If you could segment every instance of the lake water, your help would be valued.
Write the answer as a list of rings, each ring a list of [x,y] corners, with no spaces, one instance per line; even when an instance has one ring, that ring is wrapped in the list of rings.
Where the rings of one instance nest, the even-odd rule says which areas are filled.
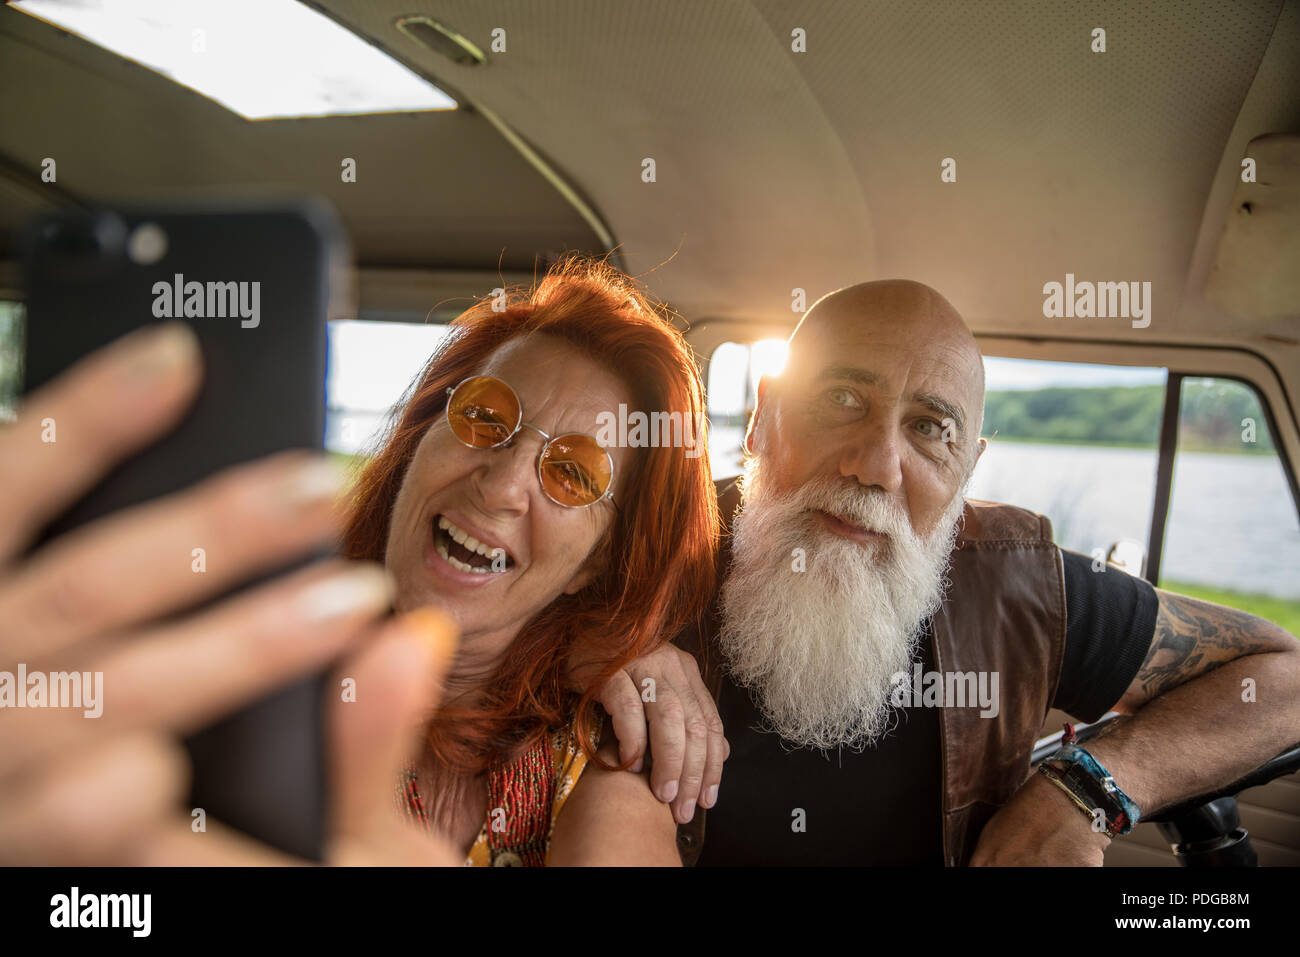
[[[1181,452],[1177,457],[1162,571],[1164,579],[1300,599],[1300,524],[1280,463],[1275,456]],[[980,461],[967,494],[971,497],[1014,504],[1043,514],[1052,519],[1055,539],[1061,546],[1087,554],[1127,538],[1146,545],[1153,500],[1157,457],[1154,450],[1018,443],[994,440]],[[384,420],[380,414],[335,413],[327,418],[327,446],[341,451],[358,452]],[[741,428],[719,427],[710,431],[710,452],[715,479],[738,473]]]

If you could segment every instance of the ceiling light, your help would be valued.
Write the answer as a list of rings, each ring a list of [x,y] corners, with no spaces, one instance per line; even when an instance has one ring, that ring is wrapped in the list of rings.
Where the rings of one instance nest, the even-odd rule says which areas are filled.
[[[364,39],[295,0],[19,0],[11,6],[49,22],[124,57],[144,65],[250,119],[455,109],[456,103],[449,96]]]

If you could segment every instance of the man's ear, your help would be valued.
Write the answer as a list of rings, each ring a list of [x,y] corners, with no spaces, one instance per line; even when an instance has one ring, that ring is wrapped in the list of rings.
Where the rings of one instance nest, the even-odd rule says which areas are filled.
[[[985,450],[987,448],[988,442],[986,438],[981,437],[977,440],[976,447],[976,454],[971,462],[966,474],[966,479],[968,482]]]
[[[766,401],[769,384],[768,376],[761,376],[758,383],[755,408],[748,423],[743,445],[744,450],[750,454],[754,454],[758,451],[754,444],[757,434],[757,424],[766,407]]]

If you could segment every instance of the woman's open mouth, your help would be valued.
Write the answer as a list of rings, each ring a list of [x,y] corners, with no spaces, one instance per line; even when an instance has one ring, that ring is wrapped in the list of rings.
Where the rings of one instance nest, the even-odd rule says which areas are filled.
[[[481,542],[442,515],[436,515],[433,520],[433,540],[436,551],[450,566],[460,571],[486,575],[503,573],[514,566],[514,559],[505,549]]]

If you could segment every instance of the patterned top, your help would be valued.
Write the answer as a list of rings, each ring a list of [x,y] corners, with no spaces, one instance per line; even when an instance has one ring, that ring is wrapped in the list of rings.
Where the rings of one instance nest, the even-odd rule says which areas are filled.
[[[544,866],[555,822],[589,760],[579,744],[579,734],[575,719],[567,726],[550,732],[514,762],[488,771],[488,808],[486,820],[465,861],[465,866]],[[418,787],[416,770],[409,766],[403,770],[395,798],[410,820],[429,828],[428,810]],[[600,723],[598,715],[590,742],[593,749],[599,745]]]

